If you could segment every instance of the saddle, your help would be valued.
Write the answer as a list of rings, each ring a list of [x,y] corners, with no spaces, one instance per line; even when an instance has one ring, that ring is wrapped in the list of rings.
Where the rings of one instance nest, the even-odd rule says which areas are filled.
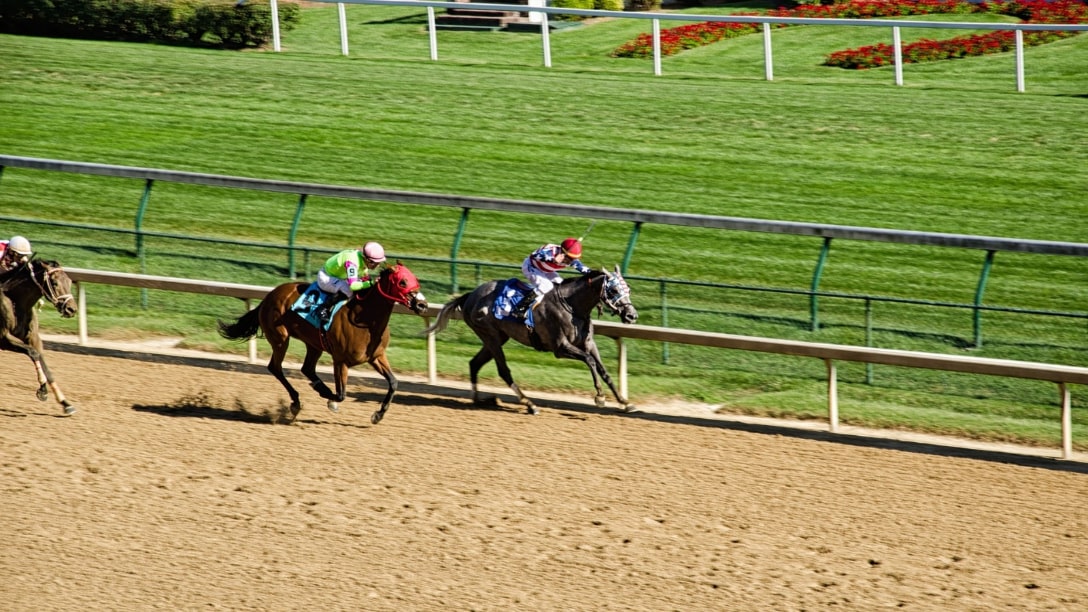
[[[523,280],[516,278],[510,278],[501,288],[495,298],[492,311],[496,319],[519,318],[512,315],[514,309],[534,288]],[[534,326],[533,313],[530,309],[526,314],[525,320],[528,325]]]
[[[298,314],[306,321],[315,327],[319,328],[324,332],[328,331],[336,312],[346,304],[346,300],[339,301],[333,307],[327,318],[323,323],[320,319],[321,307],[334,298],[334,294],[323,291],[315,280],[291,306],[290,310]]]

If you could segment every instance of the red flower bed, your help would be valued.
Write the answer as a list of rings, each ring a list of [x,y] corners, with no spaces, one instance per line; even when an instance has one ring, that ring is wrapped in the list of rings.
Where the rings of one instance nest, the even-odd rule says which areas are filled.
[[[1013,0],[976,4],[960,0],[853,0],[849,2],[827,5],[801,5],[791,9],[779,9],[766,13],[771,16],[783,17],[854,18],[862,19],[912,15],[987,12],[1015,16],[1029,23],[1088,23],[1088,4],[1083,0]],[[902,46],[903,62],[910,63],[973,56],[1007,51],[1015,47],[1013,31],[994,31],[985,34],[959,37],[940,41],[924,40]],[[661,54],[667,56],[688,49],[759,31],[760,24],[706,22],[661,30]],[[856,69],[894,65],[893,47],[886,43],[831,53],[825,60],[824,65]],[[612,57],[652,57],[652,35],[644,34],[614,50]],[[1024,44],[1028,46],[1043,44],[1076,34],[1076,32],[1024,32]]]

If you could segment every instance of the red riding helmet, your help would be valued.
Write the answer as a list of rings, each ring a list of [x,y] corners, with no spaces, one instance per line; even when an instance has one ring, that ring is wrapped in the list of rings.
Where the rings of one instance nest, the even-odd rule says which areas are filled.
[[[582,251],[581,242],[577,239],[572,237],[566,239],[561,243],[561,247],[564,253],[570,257],[576,259],[580,258]]]

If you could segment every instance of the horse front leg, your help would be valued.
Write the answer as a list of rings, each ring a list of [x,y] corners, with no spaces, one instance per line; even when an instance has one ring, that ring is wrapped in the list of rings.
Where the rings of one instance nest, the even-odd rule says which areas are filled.
[[[49,390],[51,389],[57,402],[62,405],[64,416],[75,414],[76,409],[66,398],[54,380],[44,360],[40,339],[35,342],[27,343],[8,332],[3,334],[2,338],[10,349],[27,355],[34,365],[39,386],[36,392],[37,400],[45,402],[48,398]]]
[[[387,392],[378,410],[371,415],[371,424],[377,425],[383,418],[390,404],[398,389],[398,382],[385,355],[384,355],[370,361],[370,365],[387,381]]]
[[[335,386],[335,394],[329,393],[327,404],[328,409],[334,413],[339,412],[339,403],[344,401],[346,397],[346,391],[349,368],[345,362],[334,360],[333,366]]]
[[[595,343],[592,339],[587,339],[584,350],[569,343],[564,343],[556,348],[555,353],[557,357],[575,359],[582,361],[587,365],[591,375],[596,393],[594,400],[596,407],[603,408],[606,404],[606,397],[600,384],[600,380],[604,381],[612,392],[622,411],[631,413],[635,409],[618,391],[604,366]]]
[[[586,344],[586,352],[591,360],[587,360],[591,373],[596,372],[600,377],[608,386],[619,404],[620,408],[623,412],[631,412],[635,411],[635,407],[628,402],[626,398],[622,397],[604,366],[595,343],[590,339]],[[594,375],[594,380],[597,390],[597,407],[604,407],[604,397]]]
[[[53,378],[42,356],[39,352],[38,359],[34,361],[40,386],[36,394],[37,398],[41,401],[46,401],[48,395],[47,388],[51,389],[56,400],[62,406],[64,416],[69,416],[75,413],[76,409],[71,402],[68,401]]]

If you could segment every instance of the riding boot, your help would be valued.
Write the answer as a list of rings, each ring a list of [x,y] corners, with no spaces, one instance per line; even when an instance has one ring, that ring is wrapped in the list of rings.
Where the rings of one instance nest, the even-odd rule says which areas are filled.
[[[341,295],[339,292],[328,297],[325,302],[318,306],[316,312],[315,312],[320,328],[324,329],[328,323],[334,307],[341,299]]]
[[[538,294],[534,291],[528,291],[514,307],[509,315],[514,318],[522,319],[526,318],[531,306],[536,301]]]

